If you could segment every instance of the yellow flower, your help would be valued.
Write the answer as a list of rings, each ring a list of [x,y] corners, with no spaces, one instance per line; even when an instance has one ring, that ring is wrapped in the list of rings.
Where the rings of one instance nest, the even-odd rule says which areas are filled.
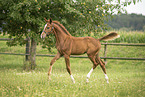
[[[91,11],[88,12],[91,13]]]

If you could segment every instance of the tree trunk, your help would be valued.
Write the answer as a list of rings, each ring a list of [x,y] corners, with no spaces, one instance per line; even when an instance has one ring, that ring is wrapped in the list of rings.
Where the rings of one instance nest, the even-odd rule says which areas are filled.
[[[27,38],[28,39],[28,43],[26,44],[26,54],[28,54],[28,55],[26,55],[26,60],[24,61],[24,70],[29,71],[29,70],[34,70],[36,66],[35,56],[36,57],[36,46],[37,46],[37,42],[33,38],[31,38],[31,41],[30,38]],[[32,44],[30,45],[30,43]],[[30,54],[30,55],[29,55]]]
[[[36,65],[35,56],[36,58],[36,50],[37,42],[32,38],[31,37],[31,41],[30,54],[30,69],[33,70],[35,69]]]

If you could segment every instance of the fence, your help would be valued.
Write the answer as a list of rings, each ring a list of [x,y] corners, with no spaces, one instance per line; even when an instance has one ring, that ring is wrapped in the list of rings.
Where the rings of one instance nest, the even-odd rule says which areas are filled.
[[[145,60],[145,58],[133,58],[119,57],[107,57],[107,48],[109,45],[120,46],[136,46],[145,47],[145,44],[130,44],[116,43],[103,43],[100,45],[104,45],[104,57],[100,57],[106,61],[107,59],[111,59],[124,60]],[[28,50],[29,46],[28,48],[29,44],[26,44],[26,53],[24,54],[25,53],[21,54],[23,53],[20,54],[16,53],[4,53],[0,52],[0,54],[11,55],[23,55],[24,56],[25,54],[26,57],[26,61],[27,59],[30,54],[28,53],[29,49]],[[35,56],[49,57],[53,57],[56,55],[50,55],[38,54]],[[86,56],[77,56],[72,55],[72,56],[69,57],[73,58],[89,58]],[[0,38],[0,41],[7,41],[11,39],[5,38]]]

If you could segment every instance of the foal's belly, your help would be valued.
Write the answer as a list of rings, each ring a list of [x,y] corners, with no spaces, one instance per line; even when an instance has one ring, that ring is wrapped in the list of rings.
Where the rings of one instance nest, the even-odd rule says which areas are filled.
[[[86,51],[75,51],[77,52],[72,51],[71,54],[72,55],[80,55],[86,53]]]
[[[74,55],[78,55],[83,54],[87,52],[87,43],[84,41],[74,41],[72,45],[71,54]]]

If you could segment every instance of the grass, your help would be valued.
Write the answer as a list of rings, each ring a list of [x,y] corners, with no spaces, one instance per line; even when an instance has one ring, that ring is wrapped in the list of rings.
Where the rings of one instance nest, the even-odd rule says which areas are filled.
[[[144,90],[145,84],[145,71],[144,62],[142,61],[126,61],[108,60],[108,64],[106,66],[107,71],[110,83],[111,84],[107,84],[104,78],[103,72],[102,71],[100,67],[97,67],[94,71],[91,76],[90,81],[87,85],[86,82],[86,76],[89,71],[91,68],[91,62],[87,59],[72,59],[71,57],[71,67],[73,75],[76,81],[76,84],[73,84],[65,68],[65,63],[63,59],[64,58],[62,58],[56,62],[53,68],[52,74],[51,79],[52,77],[52,80],[48,82],[47,79],[47,72],[49,65],[47,65],[50,61],[52,58],[47,58],[37,57],[37,67],[35,71],[27,72],[23,71],[22,69],[24,57],[22,56],[11,56],[7,55],[9,56],[2,56],[0,57],[5,57],[7,58],[3,58],[0,69],[0,88],[1,92],[0,96],[4,97],[9,96],[13,97],[18,96],[31,97],[40,96],[44,96],[45,97],[49,95],[49,97],[71,97],[85,97],[87,96],[92,97],[96,96],[97,97],[127,97],[125,96],[134,97],[143,97],[145,94]],[[18,61],[14,59],[18,59],[20,61]],[[8,62],[8,59],[12,59],[10,60]]]
[[[65,62],[63,58],[60,59],[54,64],[51,77],[52,80],[48,82],[47,79],[47,73],[49,66],[49,64],[52,59],[52,57],[38,57],[37,55],[36,60],[37,66],[35,70],[27,72],[23,70],[23,65],[25,60],[25,56],[5,55],[0,55],[0,97],[18,97],[16,96],[23,97],[66,97],[108,97],[144,97],[145,95],[145,61],[138,61],[116,60],[107,60],[106,71],[107,69],[107,74],[109,78],[109,84],[106,83],[103,73],[99,65],[95,70],[94,70],[91,76],[90,81],[87,85],[86,82],[86,76],[92,67],[92,63],[86,58],[81,59],[79,58],[72,58],[70,59],[71,63],[71,70],[76,82],[75,84],[72,83],[70,77],[65,68]],[[110,57],[137,57],[144,58],[145,53],[144,48],[145,47],[130,47],[112,46],[108,46],[107,49],[107,56]],[[6,52],[25,53],[25,46],[23,46],[9,47],[4,44],[7,42],[4,42],[0,41],[0,52]],[[40,45],[37,48],[37,53],[42,54],[50,53],[46,49],[42,49]],[[100,51],[100,55],[103,56],[103,47],[102,45],[102,50]],[[56,52],[55,48],[53,51]]]

